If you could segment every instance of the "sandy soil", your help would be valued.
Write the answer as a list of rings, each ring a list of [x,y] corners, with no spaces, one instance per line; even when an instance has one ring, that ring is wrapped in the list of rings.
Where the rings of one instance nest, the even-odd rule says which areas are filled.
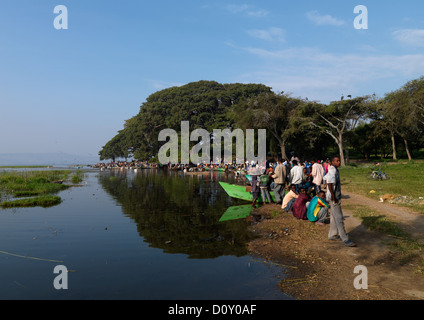
[[[424,276],[414,272],[414,265],[401,263],[399,259],[399,253],[389,248],[386,244],[394,239],[367,229],[361,224],[360,220],[354,217],[348,209],[343,209],[346,229],[351,239],[357,243],[357,247],[351,248],[344,246],[341,241],[331,241],[327,238],[329,225],[320,226],[308,221],[297,220],[287,213],[268,219],[274,211],[282,212],[281,207],[276,205],[266,205],[255,210],[254,215],[265,217],[261,222],[252,224],[252,229],[259,237],[249,243],[250,252],[268,262],[282,265],[286,267],[287,273],[279,284],[282,291],[300,300],[424,300]],[[370,207],[400,224],[417,239],[424,240],[424,216],[413,212],[409,209],[391,204],[378,202],[359,195],[344,192],[342,206],[361,205]],[[354,286],[354,280],[359,274],[354,274],[354,268],[359,265],[366,266],[368,273],[368,289],[357,290]]]

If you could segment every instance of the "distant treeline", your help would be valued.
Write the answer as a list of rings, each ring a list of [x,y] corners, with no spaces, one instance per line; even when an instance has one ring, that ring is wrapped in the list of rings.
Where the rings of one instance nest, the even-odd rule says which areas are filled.
[[[418,150],[424,147],[424,77],[406,83],[402,88],[386,94],[382,99],[373,95],[352,98],[348,97],[326,104],[316,102],[282,93],[273,92],[270,87],[260,84],[222,84],[212,81],[198,81],[179,87],[174,87],[162,90],[150,95],[141,106],[138,114],[125,122],[124,127],[99,152],[100,160],[132,157],[142,160],[157,159],[158,152],[163,143],[158,141],[159,132],[167,128],[179,131],[181,127],[181,121],[190,121],[190,132],[197,128],[205,129],[212,133],[214,129],[267,129],[267,150],[273,155],[288,158],[291,153],[310,159],[314,157],[321,158],[333,151],[342,155],[342,166],[349,160],[349,153],[359,154],[365,160],[374,155],[396,159],[399,152],[404,152],[410,161]]]

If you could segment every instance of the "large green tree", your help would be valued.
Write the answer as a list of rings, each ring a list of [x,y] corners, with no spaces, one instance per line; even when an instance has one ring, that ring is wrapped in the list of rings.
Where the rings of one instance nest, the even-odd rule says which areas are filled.
[[[402,139],[408,159],[412,161],[412,155],[411,148],[422,146],[424,129],[424,77],[411,81],[406,84],[401,88],[387,94],[384,99],[381,110],[383,116],[382,121],[393,131],[392,140],[394,140],[394,134],[396,134]]]
[[[282,157],[287,158],[286,148],[293,126],[293,117],[296,113],[296,109],[304,102],[301,99],[293,98],[283,93],[266,92],[246,100],[240,103],[236,106],[232,115],[236,124],[242,128],[261,129],[266,129],[271,135],[274,141],[278,143]]]
[[[232,112],[234,107],[240,102],[265,92],[271,92],[270,88],[261,84],[223,84],[213,81],[197,81],[178,87],[173,87],[156,92],[149,96],[141,106],[138,114],[126,121],[123,129],[103,147],[99,154],[104,159],[112,159],[126,154],[131,155],[138,159],[149,159],[156,156],[161,146],[158,140],[159,132],[164,129],[171,129],[180,131],[182,121],[190,121],[190,131],[197,129],[204,129],[211,133],[215,129],[224,129],[233,125],[229,116]]]
[[[423,77],[410,81],[404,85],[402,89],[405,91],[412,109],[413,109],[413,115],[416,116],[416,120],[420,126],[424,126],[424,75]]]
[[[370,104],[374,100],[369,96],[368,96],[345,100],[335,101],[327,105],[313,102],[306,104],[302,109],[303,120],[308,122],[312,128],[314,128],[318,131],[327,135],[335,142],[339,150],[339,153],[342,167],[346,165],[345,156],[345,148],[347,151],[345,137],[347,132],[355,129],[360,120],[366,116]]]

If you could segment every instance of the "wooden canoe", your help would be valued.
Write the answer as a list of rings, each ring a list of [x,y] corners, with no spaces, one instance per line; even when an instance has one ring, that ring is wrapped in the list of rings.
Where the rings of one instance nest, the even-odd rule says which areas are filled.
[[[226,183],[224,182],[218,182],[221,186],[226,192],[230,197],[243,200],[252,202],[253,201],[253,197],[250,191],[244,186]],[[275,196],[273,191],[270,191],[271,198],[275,203],[276,201]],[[257,201],[259,203],[263,202],[262,199],[261,193],[259,193],[259,197]]]

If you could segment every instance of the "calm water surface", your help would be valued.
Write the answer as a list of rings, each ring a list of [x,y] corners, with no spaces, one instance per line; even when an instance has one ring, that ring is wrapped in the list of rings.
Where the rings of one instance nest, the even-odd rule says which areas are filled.
[[[169,173],[160,170],[124,171],[109,171],[87,172],[82,187],[71,188],[60,193],[64,203],[51,208],[29,208],[0,210],[0,299],[141,299],[162,300],[185,299],[291,299],[278,290],[277,283],[281,279],[284,270],[277,266],[268,264],[248,254],[247,243],[253,236],[247,229],[249,223],[244,219],[218,222],[228,208],[247,203],[229,198],[219,185],[217,181],[233,182],[234,177],[219,173],[196,176],[185,176],[180,173]],[[68,270],[68,290],[56,290],[52,284],[56,276],[52,271],[56,265],[65,265]]]

